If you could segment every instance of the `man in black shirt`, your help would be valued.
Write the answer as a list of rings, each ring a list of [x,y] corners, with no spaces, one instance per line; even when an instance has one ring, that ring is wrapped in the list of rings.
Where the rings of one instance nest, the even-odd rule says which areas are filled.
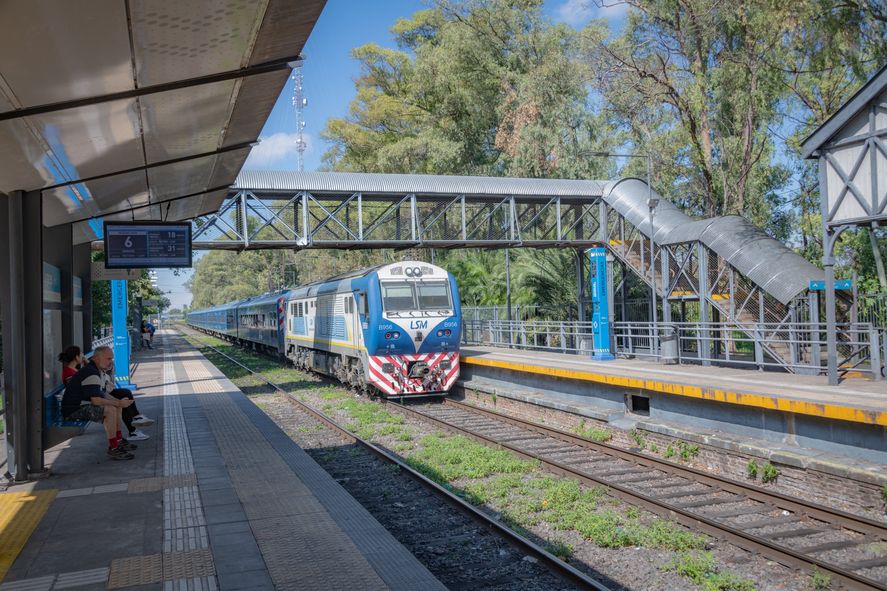
[[[113,350],[109,347],[103,346],[96,348],[90,361],[73,376],[66,387],[62,402],[62,414],[65,418],[75,420],[87,420],[104,424],[109,443],[108,456],[115,460],[130,460],[134,457],[129,451],[137,447],[123,440],[121,431],[122,419],[122,410],[134,403],[132,399],[117,399],[107,395],[107,382],[110,378],[109,371],[113,363]]]

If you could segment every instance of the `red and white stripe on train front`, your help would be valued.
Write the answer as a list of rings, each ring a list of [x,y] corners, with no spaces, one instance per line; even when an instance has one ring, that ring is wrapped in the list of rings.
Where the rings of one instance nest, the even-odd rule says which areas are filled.
[[[412,355],[391,355],[369,356],[369,382],[387,395],[418,394],[433,392],[445,392],[449,390],[459,376],[459,352],[441,352]],[[421,361],[427,363],[430,371],[425,378],[412,378],[408,376],[410,362]],[[449,362],[449,368],[445,368],[445,362]]]

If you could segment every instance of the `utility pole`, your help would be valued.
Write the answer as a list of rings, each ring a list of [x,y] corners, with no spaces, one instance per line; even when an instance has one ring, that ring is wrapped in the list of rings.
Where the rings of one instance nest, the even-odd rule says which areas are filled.
[[[304,110],[308,103],[307,99],[303,93],[303,79],[300,65],[294,69],[292,76],[294,83],[292,102],[295,111],[296,129],[297,134],[296,145],[298,156],[298,169],[300,172],[304,170],[304,154],[307,149],[307,145],[304,139],[303,131],[306,125],[304,118]]]

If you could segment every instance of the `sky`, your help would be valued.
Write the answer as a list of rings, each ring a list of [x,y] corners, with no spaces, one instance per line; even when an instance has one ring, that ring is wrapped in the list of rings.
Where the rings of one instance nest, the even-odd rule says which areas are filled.
[[[318,170],[327,147],[319,136],[329,118],[347,116],[350,101],[355,96],[354,80],[359,73],[359,63],[350,56],[351,48],[373,42],[384,47],[395,47],[389,30],[399,17],[407,17],[428,6],[425,0],[328,0],[324,10],[315,26],[303,51],[303,95],[309,100],[304,112],[305,121],[304,138],[308,146],[304,158],[304,170]],[[291,76],[282,92],[260,136],[261,143],[253,149],[243,169],[264,170],[297,170],[296,128],[293,104],[293,80]],[[579,28],[593,18],[606,18],[613,29],[620,28],[628,7],[616,0],[546,0],[544,11],[552,19]],[[175,309],[190,304],[192,294],[183,286],[192,270],[182,270],[176,275],[170,270],[158,270],[158,286],[170,299]]]

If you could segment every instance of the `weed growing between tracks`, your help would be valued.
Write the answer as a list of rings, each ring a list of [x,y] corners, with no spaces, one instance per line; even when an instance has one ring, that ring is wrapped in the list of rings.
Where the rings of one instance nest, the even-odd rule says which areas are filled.
[[[407,463],[433,480],[497,517],[520,533],[545,538],[544,544],[551,553],[568,561],[577,551],[577,543],[583,540],[602,548],[648,548],[679,553],[663,572],[676,572],[706,591],[747,591],[755,589],[753,583],[728,572],[706,567],[705,576],[697,574],[700,559],[715,562],[713,555],[703,552],[707,539],[674,523],[624,505],[608,496],[603,488],[582,486],[579,482],[543,472],[536,462],[519,459],[509,451],[487,447],[462,436],[428,432],[427,428],[411,424],[401,415],[390,411],[380,404],[354,395],[321,379],[300,372],[271,358],[246,351],[207,335],[187,335],[188,340],[195,346],[245,393],[267,393],[269,387],[243,369],[205,346],[210,345],[236,358],[293,394],[337,419],[356,435],[401,454]]]

